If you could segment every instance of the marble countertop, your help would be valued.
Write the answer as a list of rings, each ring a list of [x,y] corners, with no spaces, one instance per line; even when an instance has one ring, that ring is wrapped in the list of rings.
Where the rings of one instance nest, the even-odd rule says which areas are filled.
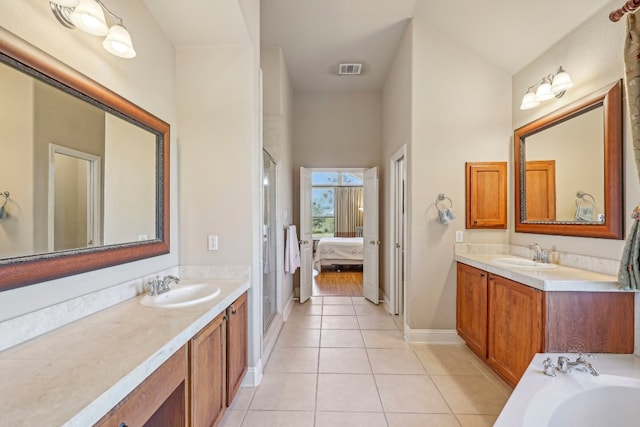
[[[559,355],[568,356],[572,361],[576,359],[577,354],[563,354],[541,353],[535,355],[510,397],[493,427],[514,427],[531,425],[540,426],[547,424],[531,418],[541,414],[529,408],[530,403],[540,397],[551,398],[551,406],[560,404],[562,399],[566,398],[570,395],[568,386],[575,382],[581,383],[580,388],[587,387],[583,383],[588,381],[592,378],[603,378],[607,376],[619,376],[640,379],[640,357],[630,354],[595,354],[588,360],[600,371],[600,377],[592,377],[587,373],[574,370],[570,373],[557,372],[555,378],[543,374],[543,360],[549,357],[555,364]]]
[[[143,381],[175,352],[249,288],[249,281],[237,279],[199,279],[217,284],[222,292],[211,301],[188,307],[176,309],[146,307],[139,304],[142,295],[80,320],[0,353],[0,426],[82,426],[93,425]]]
[[[535,269],[506,265],[495,261],[500,258],[520,258],[513,255],[501,254],[469,253],[455,254],[455,260],[460,262],[515,281],[543,291],[576,291],[599,292],[624,291],[619,289],[616,276],[560,265],[552,269]]]

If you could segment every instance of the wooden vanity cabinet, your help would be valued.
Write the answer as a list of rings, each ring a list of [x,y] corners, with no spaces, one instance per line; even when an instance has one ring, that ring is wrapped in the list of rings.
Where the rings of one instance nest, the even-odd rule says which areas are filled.
[[[208,427],[217,425],[222,418],[227,407],[226,388],[226,313],[221,313],[189,341],[190,357],[190,407],[191,427]]]
[[[141,384],[98,422],[95,426],[106,427],[135,427],[139,426],[152,427],[170,427],[187,426],[187,384],[188,380],[187,363],[187,347],[183,346]]]
[[[466,162],[466,229],[507,229],[507,162]]]
[[[227,405],[230,405],[233,399],[237,393],[248,368],[248,314],[247,293],[244,293],[227,308],[227,347],[226,351],[227,359]]]
[[[465,340],[470,349],[484,359],[487,357],[487,324],[488,294],[487,290],[488,274],[484,271],[464,264],[458,263],[457,268],[457,279],[458,277],[457,295],[456,326],[458,334]]]
[[[489,303],[487,329],[487,363],[511,385],[515,385],[522,376],[534,355],[542,351],[542,291],[527,286],[490,273],[488,281],[488,299]]]

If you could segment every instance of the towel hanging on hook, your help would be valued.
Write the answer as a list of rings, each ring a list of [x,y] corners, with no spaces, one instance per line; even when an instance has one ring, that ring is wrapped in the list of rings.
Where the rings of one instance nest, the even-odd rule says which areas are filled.
[[[456,217],[455,213],[453,210],[453,205],[452,200],[443,193],[440,193],[435,201],[435,205],[438,211],[438,218],[441,224],[448,224],[452,222]],[[441,206],[445,200],[448,200],[450,205],[449,207]]]
[[[0,193],[0,197],[4,197],[4,200],[0,206],[0,220],[3,220],[7,218],[7,215],[6,206],[9,200],[10,193],[7,191],[3,191],[5,192]]]

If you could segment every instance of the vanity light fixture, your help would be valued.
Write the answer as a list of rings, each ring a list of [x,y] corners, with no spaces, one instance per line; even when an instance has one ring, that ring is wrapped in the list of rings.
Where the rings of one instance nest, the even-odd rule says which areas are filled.
[[[534,85],[529,87],[526,94],[523,97],[520,109],[525,110],[531,109],[536,107],[543,101],[549,100],[555,97],[559,98],[563,96],[567,89],[572,87],[573,83],[568,73],[560,66],[555,74],[550,74],[537,81]]]
[[[129,59],[135,57],[136,53],[133,47],[130,35],[124,26],[122,18],[111,12],[101,0],[49,0],[51,11],[59,22],[64,26],[71,29],[77,28],[90,34],[103,37],[106,36],[102,44],[105,49],[110,53],[116,56]],[[117,22],[109,27],[106,21],[104,11]]]

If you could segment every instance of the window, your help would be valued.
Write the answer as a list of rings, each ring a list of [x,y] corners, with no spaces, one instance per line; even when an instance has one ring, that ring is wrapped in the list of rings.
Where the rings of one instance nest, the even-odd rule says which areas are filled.
[[[312,188],[312,232],[313,238],[328,237],[333,237],[335,229],[335,189],[330,187],[326,188]]]

